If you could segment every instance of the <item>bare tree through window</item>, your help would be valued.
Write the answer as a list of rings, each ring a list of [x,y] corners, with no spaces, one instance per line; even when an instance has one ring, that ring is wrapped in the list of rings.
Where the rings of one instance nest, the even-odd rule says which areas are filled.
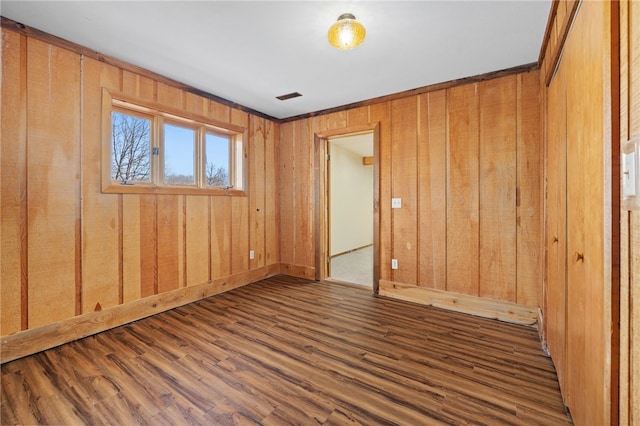
[[[150,133],[151,123],[148,119],[118,112],[112,112],[112,179],[124,182],[131,181],[146,182],[150,182]]]
[[[209,187],[227,187],[230,185],[229,181],[230,137],[208,132],[205,139],[205,169],[206,185]]]
[[[228,186],[228,182],[229,182],[227,170],[225,167],[220,167],[216,166],[213,162],[207,162],[206,169],[206,185],[214,187],[221,187]]]

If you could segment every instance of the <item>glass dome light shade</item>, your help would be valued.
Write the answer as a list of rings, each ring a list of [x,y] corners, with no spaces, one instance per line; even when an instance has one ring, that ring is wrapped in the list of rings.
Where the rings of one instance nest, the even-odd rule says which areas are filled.
[[[335,47],[342,50],[349,50],[356,47],[362,43],[366,35],[366,31],[363,25],[355,19],[354,15],[347,13],[340,15],[337,21],[330,28],[328,32],[328,39],[330,44]]]

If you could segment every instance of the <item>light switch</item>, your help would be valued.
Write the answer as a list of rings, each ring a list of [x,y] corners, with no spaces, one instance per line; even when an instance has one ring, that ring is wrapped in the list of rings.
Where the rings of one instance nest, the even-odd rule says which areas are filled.
[[[633,152],[623,154],[623,166],[622,187],[623,197],[631,197],[637,195],[637,191],[636,182],[637,184],[636,173],[637,154],[634,150]]]
[[[622,146],[622,154],[621,189],[624,208],[628,210],[640,210],[640,136],[636,136],[627,142]]]
[[[392,198],[392,209],[398,209],[402,207],[402,202],[401,198]]]

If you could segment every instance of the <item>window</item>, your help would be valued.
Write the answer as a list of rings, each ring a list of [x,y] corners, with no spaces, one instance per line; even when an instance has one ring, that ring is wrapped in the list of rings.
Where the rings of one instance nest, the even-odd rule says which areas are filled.
[[[112,116],[111,179],[115,181],[128,182],[151,182],[150,170],[151,144],[151,119],[113,110]]]
[[[164,124],[164,165],[163,181],[165,184],[182,185],[195,185],[195,157],[196,130],[171,124]]]
[[[206,185],[209,187],[225,187],[229,186],[229,165],[231,141],[229,137],[218,135],[207,131],[205,139],[206,148],[205,149],[205,169]]]
[[[114,193],[216,194],[235,195],[244,195],[244,171],[245,155],[243,141],[245,129],[182,112],[169,111],[146,104],[129,101],[123,96],[114,97],[105,89],[103,95],[103,140],[108,141],[103,144],[103,192]]]

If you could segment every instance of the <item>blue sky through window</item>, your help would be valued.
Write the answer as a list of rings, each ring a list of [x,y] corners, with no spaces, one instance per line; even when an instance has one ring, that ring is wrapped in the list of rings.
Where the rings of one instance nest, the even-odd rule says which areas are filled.
[[[191,184],[195,183],[194,175],[195,143],[195,130],[169,124],[165,124],[164,129],[164,139],[165,183],[174,183]]]
[[[165,174],[164,179],[165,183],[182,184],[195,184],[195,167],[194,163],[195,153],[195,141],[196,133],[194,129],[171,124],[164,124],[164,148]],[[208,186],[229,186],[230,144],[229,136],[207,132],[205,138],[205,177]]]

